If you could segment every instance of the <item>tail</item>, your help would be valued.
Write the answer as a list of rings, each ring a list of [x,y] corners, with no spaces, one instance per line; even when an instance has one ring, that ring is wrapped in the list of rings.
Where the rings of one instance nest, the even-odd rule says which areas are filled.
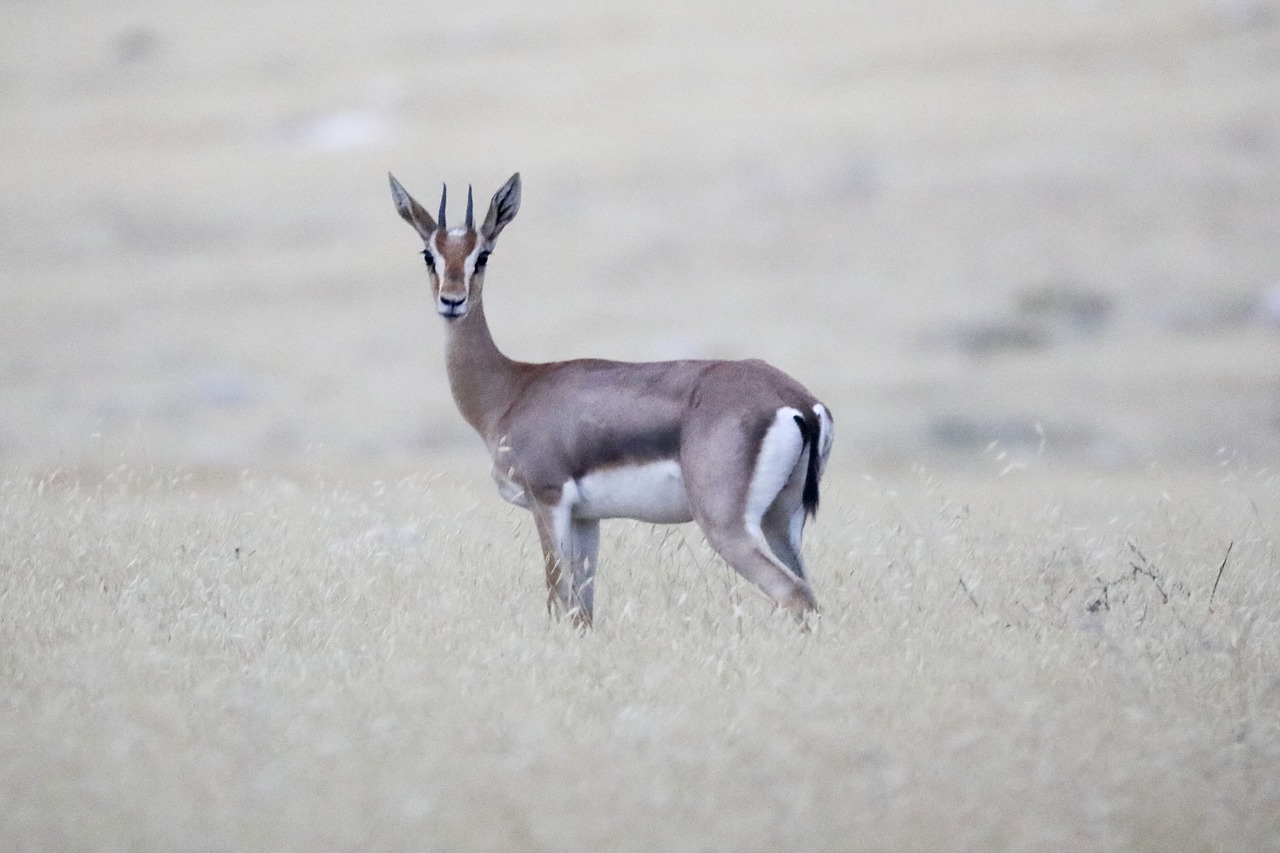
[[[797,415],[793,416],[809,451],[807,470],[802,493],[802,502],[808,516],[815,518],[819,502],[820,435],[821,429],[817,416],[811,412],[807,418]]]

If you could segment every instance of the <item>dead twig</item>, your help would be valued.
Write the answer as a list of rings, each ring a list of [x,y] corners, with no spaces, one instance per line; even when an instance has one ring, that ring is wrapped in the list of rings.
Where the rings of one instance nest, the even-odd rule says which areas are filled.
[[[1211,591],[1210,604],[1212,604],[1220,581],[1228,562],[1230,554],[1235,541],[1230,542],[1218,571]]]
[[[1134,577],[1140,574],[1149,578],[1165,604],[1169,603],[1169,596],[1164,588],[1160,578],[1147,559],[1132,541],[1128,541],[1128,546],[1133,554],[1138,558],[1138,562],[1129,562]]]

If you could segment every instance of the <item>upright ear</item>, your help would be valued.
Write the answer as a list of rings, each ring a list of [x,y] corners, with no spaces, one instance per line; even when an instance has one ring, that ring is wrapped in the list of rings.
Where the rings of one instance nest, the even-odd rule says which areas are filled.
[[[489,242],[494,241],[502,230],[515,216],[519,209],[521,197],[521,182],[519,173],[515,173],[495,194],[480,232],[483,238]]]
[[[424,241],[428,241],[430,237],[437,229],[437,224],[427,212],[418,204],[395,178],[389,173],[391,191],[396,208],[401,217],[416,230]]]

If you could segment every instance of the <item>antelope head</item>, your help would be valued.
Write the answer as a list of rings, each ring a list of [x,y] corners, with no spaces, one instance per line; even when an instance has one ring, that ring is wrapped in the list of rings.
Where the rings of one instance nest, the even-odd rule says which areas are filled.
[[[437,220],[433,218],[403,187],[393,176],[389,175],[391,190],[397,211],[415,230],[424,242],[423,256],[427,266],[438,313],[450,322],[463,318],[480,299],[486,265],[500,232],[515,216],[519,209],[521,194],[520,176],[517,172],[495,193],[484,221],[477,230],[474,223],[472,191],[469,185],[464,227],[449,229],[446,223],[447,186],[443,187]]]

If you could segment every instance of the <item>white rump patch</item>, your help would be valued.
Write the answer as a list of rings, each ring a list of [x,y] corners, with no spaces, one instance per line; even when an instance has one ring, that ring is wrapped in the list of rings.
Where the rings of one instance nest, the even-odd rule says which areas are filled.
[[[804,454],[804,438],[795,419],[801,412],[793,407],[782,407],[777,411],[773,422],[765,433],[756,460],[748,491],[744,515],[744,522],[750,534],[762,542],[761,520],[779,494],[798,469],[802,469],[807,459]]]
[[[576,481],[576,501],[573,511],[575,517],[587,519],[628,518],[654,523],[681,523],[693,520],[679,465],[675,460],[662,460],[645,464],[603,468],[589,473]]]
[[[828,411],[822,404],[818,402],[813,408],[819,419],[819,453],[823,469],[831,451],[834,437],[833,432],[833,419]]]

